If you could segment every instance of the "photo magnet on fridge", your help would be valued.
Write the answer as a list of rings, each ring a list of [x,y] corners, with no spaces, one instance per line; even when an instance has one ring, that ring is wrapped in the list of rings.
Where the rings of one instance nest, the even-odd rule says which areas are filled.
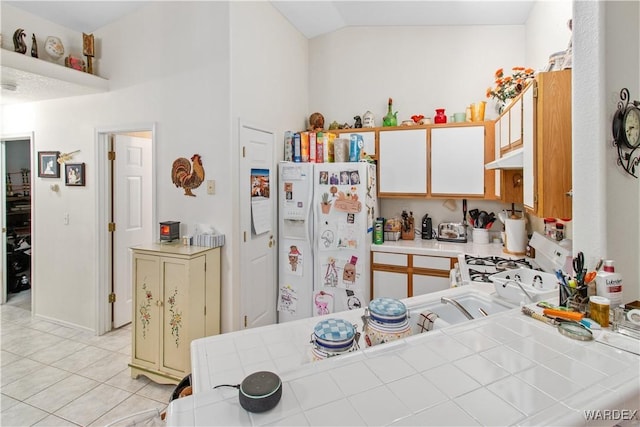
[[[296,314],[297,304],[297,293],[295,289],[290,284],[286,284],[279,287],[278,306],[277,311],[286,311],[292,314]]]

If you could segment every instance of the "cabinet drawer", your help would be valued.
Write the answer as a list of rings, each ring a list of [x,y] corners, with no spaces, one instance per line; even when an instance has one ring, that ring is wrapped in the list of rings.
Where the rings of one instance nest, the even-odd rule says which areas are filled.
[[[423,268],[449,271],[451,269],[450,258],[427,256],[413,255],[413,268]]]
[[[381,252],[374,252],[373,256],[373,260],[374,264],[379,264],[394,265],[404,267],[408,267],[408,255],[406,254],[387,253]]]

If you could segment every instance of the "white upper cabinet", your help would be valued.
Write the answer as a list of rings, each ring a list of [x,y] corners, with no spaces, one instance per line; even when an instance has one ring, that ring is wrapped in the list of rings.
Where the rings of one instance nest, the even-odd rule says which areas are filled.
[[[470,126],[435,128],[431,129],[431,195],[472,195],[483,196],[485,189],[485,159],[484,155],[485,145],[484,125],[479,126]]]
[[[427,129],[408,129],[406,130],[381,130],[379,134],[378,157],[378,165],[379,180],[378,185],[380,197],[389,196],[406,196],[411,195],[426,196],[427,192]]]

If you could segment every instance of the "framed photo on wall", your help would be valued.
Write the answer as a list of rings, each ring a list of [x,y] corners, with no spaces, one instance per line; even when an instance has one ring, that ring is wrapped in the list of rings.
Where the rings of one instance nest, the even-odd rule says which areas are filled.
[[[65,186],[85,186],[85,163],[70,163],[65,165]]]
[[[38,176],[46,178],[60,178],[60,166],[57,161],[60,153],[56,151],[39,151],[38,154]]]

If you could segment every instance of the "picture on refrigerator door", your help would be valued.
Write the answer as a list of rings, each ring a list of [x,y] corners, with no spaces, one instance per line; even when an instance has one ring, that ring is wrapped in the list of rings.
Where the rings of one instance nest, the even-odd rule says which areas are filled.
[[[291,245],[289,249],[288,255],[289,267],[289,272],[293,274],[298,276],[302,276],[303,268],[303,258],[302,254],[299,250],[296,245]]]
[[[327,185],[329,184],[328,175],[328,171],[320,171],[319,176],[319,184],[322,185]]]
[[[328,249],[332,247],[334,243],[335,239],[335,234],[333,230],[329,229],[325,229],[321,232],[320,237],[320,242],[321,248]]]
[[[358,259],[355,255],[348,258],[341,258],[337,256],[328,256],[320,261],[320,268],[322,272],[320,286],[318,287],[338,288],[343,289],[352,288],[361,275],[360,266],[356,265]]]
[[[332,172],[329,179],[329,184],[332,185],[338,185],[339,183],[338,173]]]
[[[324,286],[333,287],[337,287],[338,283],[339,277],[338,271],[336,265],[336,259],[332,257],[329,257],[324,278]]]
[[[347,304],[348,309],[351,310],[362,308],[361,297],[359,297],[355,291],[351,290],[346,290]]]
[[[350,174],[350,184],[352,185],[356,185],[360,184],[360,179],[359,172],[357,171],[351,171]]]
[[[357,188],[353,187],[349,190],[346,193],[342,191],[338,191],[336,196],[337,198],[334,204],[334,208],[338,211],[350,213],[359,213],[362,209],[362,203],[358,199]]]
[[[350,183],[349,176],[349,172],[347,171],[341,171],[340,174],[340,185],[349,185]]]
[[[297,306],[297,300],[298,300],[296,291],[291,285],[287,284],[279,287],[278,307],[278,311],[285,311],[295,315]]]
[[[356,256],[352,256],[348,263],[345,264],[343,270],[343,281],[347,286],[351,286],[355,283],[357,276],[356,268],[356,264],[358,259]]]
[[[341,248],[356,249],[358,246],[358,236],[360,235],[358,226],[356,224],[345,222],[347,223],[338,223],[338,238],[336,247]]]
[[[314,315],[318,316],[333,313],[334,305],[334,296],[332,293],[320,290],[314,293]]]

